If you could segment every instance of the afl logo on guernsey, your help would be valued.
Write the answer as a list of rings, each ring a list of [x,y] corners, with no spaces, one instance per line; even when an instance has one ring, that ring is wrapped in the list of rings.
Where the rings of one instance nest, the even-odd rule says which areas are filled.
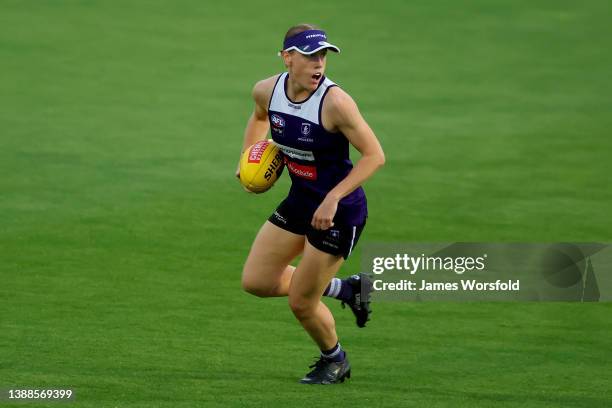
[[[283,129],[285,126],[285,120],[280,116],[276,114],[272,114],[271,117],[271,121],[273,126],[279,129]]]

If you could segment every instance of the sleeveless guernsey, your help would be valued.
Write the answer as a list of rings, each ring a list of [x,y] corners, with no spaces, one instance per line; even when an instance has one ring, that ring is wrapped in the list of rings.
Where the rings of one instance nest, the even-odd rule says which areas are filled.
[[[268,111],[272,138],[284,154],[286,166],[292,181],[288,200],[304,206],[305,211],[313,213],[329,191],[333,189],[354,168],[349,157],[349,142],[343,134],[328,132],[323,126],[321,120],[322,105],[325,97],[330,88],[337,85],[326,77],[322,77],[318,87],[307,99],[301,102],[291,101],[286,93],[288,72],[278,76],[270,101]],[[356,225],[363,223],[367,215],[367,205],[363,188],[359,187],[340,201],[336,218],[343,218],[338,221]]]

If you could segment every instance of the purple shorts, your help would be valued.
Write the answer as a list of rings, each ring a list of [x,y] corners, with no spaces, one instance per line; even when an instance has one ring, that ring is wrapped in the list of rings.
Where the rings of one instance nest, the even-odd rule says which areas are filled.
[[[342,256],[347,259],[350,255],[358,241],[366,223],[365,219],[359,225],[344,221],[353,218],[348,214],[343,213],[350,210],[339,205],[334,221],[334,226],[326,230],[316,230],[311,225],[312,216],[315,210],[310,211],[302,205],[300,205],[294,200],[288,198],[283,201],[279,205],[268,220],[275,225],[290,232],[297,234],[306,236],[308,242],[316,248],[322,251],[333,255]]]

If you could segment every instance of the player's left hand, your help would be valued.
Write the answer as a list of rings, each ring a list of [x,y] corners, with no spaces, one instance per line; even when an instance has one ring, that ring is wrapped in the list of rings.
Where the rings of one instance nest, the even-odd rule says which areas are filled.
[[[333,198],[328,195],[319,206],[313,215],[312,219],[311,224],[315,229],[320,230],[326,230],[334,226],[333,219],[336,213],[338,204],[338,200]]]

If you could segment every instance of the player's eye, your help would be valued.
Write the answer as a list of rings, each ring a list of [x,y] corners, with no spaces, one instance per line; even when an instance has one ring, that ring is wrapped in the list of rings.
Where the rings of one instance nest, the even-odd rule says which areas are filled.
[[[325,58],[328,51],[324,50],[316,53],[312,54],[309,56],[311,60],[318,60],[321,58]]]

